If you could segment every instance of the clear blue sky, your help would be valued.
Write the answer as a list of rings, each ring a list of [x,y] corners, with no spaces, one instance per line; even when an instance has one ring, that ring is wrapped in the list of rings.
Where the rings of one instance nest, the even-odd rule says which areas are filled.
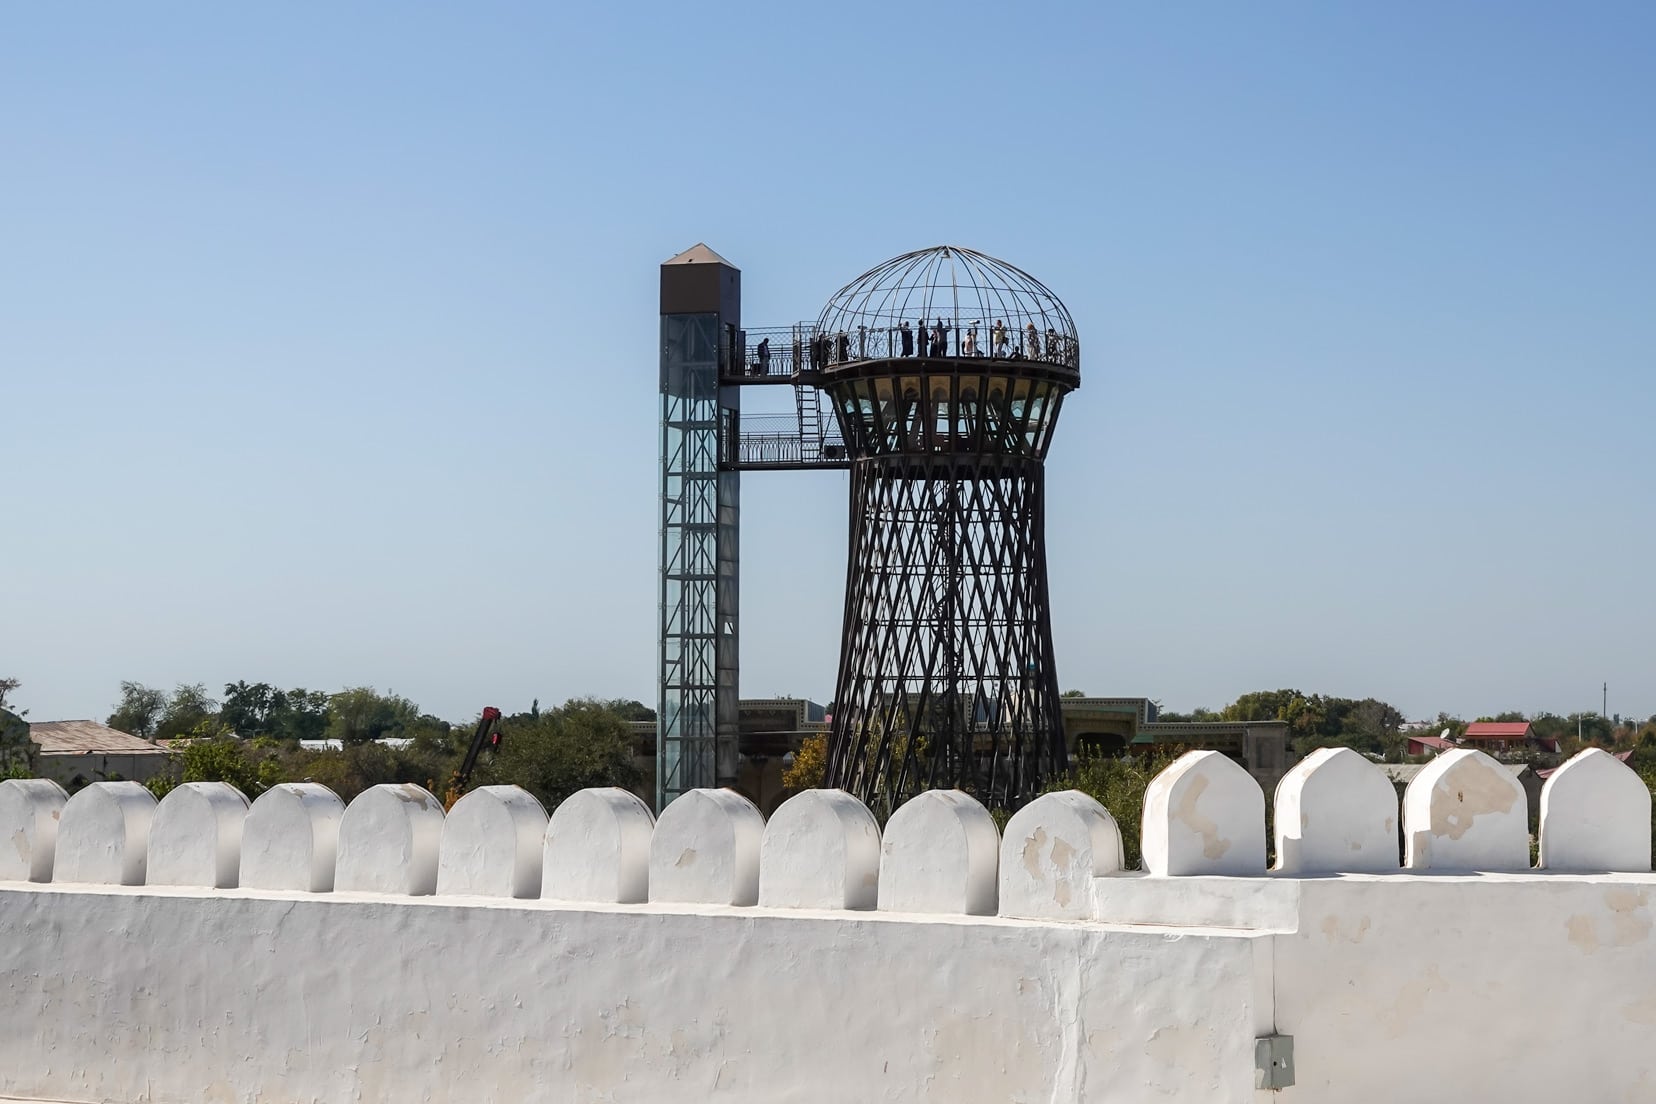
[[[1068,302],[1084,338],[1084,387],[1068,403],[1049,464],[1050,558],[1061,683],[1190,709],[1276,686],[1391,700],[1409,714],[1595,709],[1607,679],[1612,713],[1656,714],[1656,539],[1651,442],[1656,399],[1656,7],[1498,3],[1437,5],[571,4],[8,5],[0,20],[0,674],[21,678],[34,719],[106,715],[122,680],[394,688],[449,719],[585,694],[655,698],[657,264],[700,240],[741,266],[749,324],[813,317],[833,290],[889,256],[946,241],[975,247],[1032,271]],[[829,696],[837,651],[847,478],[818,472],[744,479],[743,694]]]

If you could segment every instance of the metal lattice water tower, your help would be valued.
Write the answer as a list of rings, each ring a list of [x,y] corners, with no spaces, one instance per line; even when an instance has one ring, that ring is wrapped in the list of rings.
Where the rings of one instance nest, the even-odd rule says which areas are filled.
[[[1030,799],[1067,765],[1053,652],[1044,537],[1044,460],[1065,394],[1079,386],[1079,344],[1072,316],[1054,294],[1028,273],[972,250],[947,246],[906,254],[868,272],[836,294],[822,312],[809,355],[837,415],[852,464],[849,553],[843,632],[829,747],[828,784],[848,789],[885,812],[923,789],[955,787],[971,792],[988,804],[1012,808]]]

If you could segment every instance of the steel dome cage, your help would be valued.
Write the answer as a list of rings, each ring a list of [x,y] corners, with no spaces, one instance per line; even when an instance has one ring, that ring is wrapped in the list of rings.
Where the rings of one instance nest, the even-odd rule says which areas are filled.
[[[923,357],[986,357],[1039,362],[1079,371],[1079,340],[1073,318],[1058,297],[1039,280],[1015,266],[973,250],[957,246],[940,246],[904,254],[868,271],[832,296],[819,317],[818,332],[824,343],[823,366],[912,355]]]

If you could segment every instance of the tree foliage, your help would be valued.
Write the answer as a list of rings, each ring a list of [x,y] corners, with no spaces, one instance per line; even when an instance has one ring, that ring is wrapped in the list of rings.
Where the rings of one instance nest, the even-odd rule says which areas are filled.
[[[1295,751],[1302,755],[1321,747],[1348,746],[1366,752],[1401,758],[1404,741],[1400,731],[1404,718],[1400,710],[1376,698],[1352,699],[1329,695],[1306,694],[1295,688],[1251,692],[1242,695],[1212,718],[1230,722],[1285,721]],[[1168,713],[1163,720],[1184,719]]]
[[[511,783],[528,790],[550,809],[581,788],[615,786],[636,790],[644,782],[644,774],[634,754],[626,717],[610,702],[594,699],[572,699],[556,709],[538,714],[521,713],[502,720],[502,746],[497,756],[477,769],[476,780],[483,783]]]
[[[822,787],[826,780],[828,736],[824,733],[804,737],[792,763],[784,772],[782,778],[783,785],[787,790],[795,792]]]
[[[401,737],[420,717],[418,708],[412,701],[393,692],[381,694],[371,687],[354,687],[332,694],[328,700],[326,737],[339,740],[345,745],[365,744],[383,738]]]
[[[244,738],[267,737],[284,740],[323,739],[327,728],[329,698],[327,694],[299,688],[282,690],[263,682],[250,684],[244,680],[225,685],[220,715],[231,732]]]
[[[146,739],[156,739],[157,728],[168,707],[167,694],[137,682],[123,681],[120,685],[120,698],[113,713],[107,718],[106,725],[116,729]]]
[[[0,779],[36,777],[38,747],[32,742],[28,723],[19,715],[5,708],[0,708]]]
[[[180,684],[167,700],[155,730],[155,739],[168,740],[192,734],[205,722],[216,717],[219,709],[218,703],[209,696],[204,684]]]

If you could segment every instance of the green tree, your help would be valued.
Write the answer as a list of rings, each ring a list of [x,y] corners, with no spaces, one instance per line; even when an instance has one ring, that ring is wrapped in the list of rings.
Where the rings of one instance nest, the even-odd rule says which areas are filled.
[[[550,809],[581,788],[612,786],[636,789],[644,782],[644,773],[634,755],[627,719],[607,702],[593,699],[574,699],[542,715],[517,714],[502,722],[502,748],[492,761],[480,764],[474,777],[475,783],[515,783],[532,793]]]
[[[150,780],[146,785],[158,796],[163,796],[178,784],[193,782],[225,782],[234,786],[250,799],[255,798],[282,779],[281,765],[273,758],[249,749],[242,741],[226,736],[206,736],[207,721],[200,734],[192,733],[191,742],[176,755],[173,770]]]
[[[6,709],[0,707],[0,780],[11,778],[31,778],[36,776],[38,746],[32,741],[28,724],[21,716]]]
[[[243,738],[268,737],[283,740],[322,739],[328,726],[328,695],[299,688],[282,690],[263,682],[250,684],[243,680],[225,686],[220,714],[230,729]]]
[[[20,680],[13,678],[0,678],[0,708],[8,708],[8,697],[21,687]],[[18,711],[17,716],[27,716],[27,711]]]
[[[267,683],[248,684],[244,679],[224,686],[220,716],[229,729],[241,738],[254,738],[275,735],[276,716],[285,705],[285,694]]]
[[[218,715],[218,704],[209,697],[204,684],[180,684],[169,699],[155,728],[155,738],[159,740],[170,739],[188,735],[205,721]]]
[[[791,765],[784,772],[782,779],[784,787],[795,792],[822,787],[826,779],[828,737],[824,732],[804,737]]]
[[[419,710],[413,702],[392,692],[381,695],[370,686],[344,689],[328,698],[326,738],[339,739],[344,745],[365,744],[382,738],[397,737],[420,717]]]
[[[1232,703],[1221,711],[1221,720],[1241,722],[1252,721],[1289,720],[1289,707],[1297,700],[1302,703],[1308,700],[1296,689],[1280,689],[1273,691],[1259,691],[1241,695]]]
[[[120,685],[120,699],[106,723],[111,727],[145,739],[155,739],[157,727],[168,707],[168,699],[164,693],[136,682],[123,681]]]
[[[611,699],[598,702],[602,707],[615,713],[626,721],[656,721],[656,715],[654,710],[635,700],[623,699]],[[538,698],[530,713],[538,713]]]
[[[328,723],[329,695],[320,691],[311,691],[301,688],[294,688],[285,692],[281,706],[275,717],[275,737],[286,740],[312,740],[325,738]]]

